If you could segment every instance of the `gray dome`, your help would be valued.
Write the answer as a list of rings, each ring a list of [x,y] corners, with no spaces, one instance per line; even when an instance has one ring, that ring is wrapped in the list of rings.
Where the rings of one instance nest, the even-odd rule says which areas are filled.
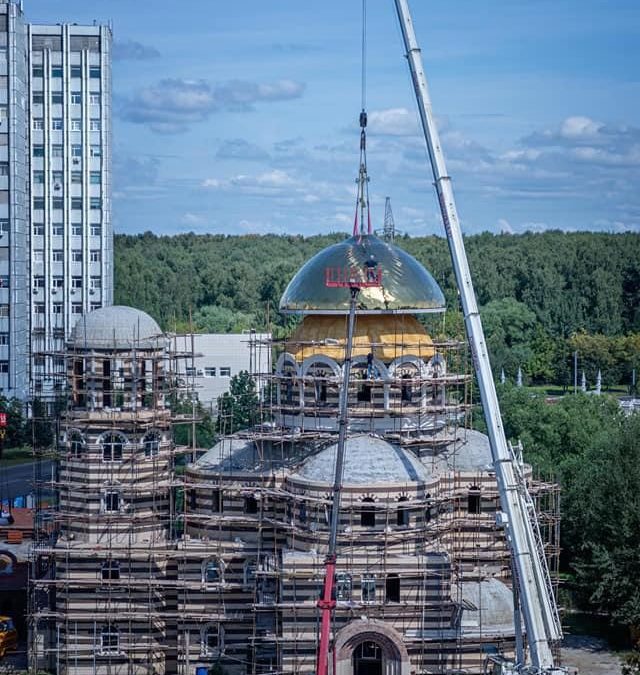
[[[326,269],[361,270],[364,277],[367,261],[374,260],[382,271],[382,282],[380,287],[361,288],[358,298],[358,312],[363,313],[379,313],[383,312],[410,313],[442,312],[445,308],[445,298],[439,286],[423,265],[405,251],[370,234],[352,237],[321,251],[303,265],[288,285],[280,301],[280,310],[287,313],[318,314],[348,314],[351,291],[347,288],[326,287],[325,282]]]
[[[127,350],[132,348],[151,349],[162,347],[164,343],[164,336],[159,326],[155,320],[143,311],[125,306],[110,306],[94,310],[82,316],[71,331],[70,343],[81,349],[116,349]]]
[[[430,476],[426,469],[410,452],[394,446],[378,437],[369,435],[359,435],[348,438],[346,442],[343,478],[343,485],[405,484],[429,481]],[[333,484],[334,478],[337,444],[333,444],[303,462],[298,472],[292,479],[301,478],[309,482]]]
[[[464,581],[461,585],[461,597],[463,608],[461,624],[463,636],[468,637],[483,635],[511,635],[515,633],[513,618],[513,591],[499,579],[489,578],[478,581]]]

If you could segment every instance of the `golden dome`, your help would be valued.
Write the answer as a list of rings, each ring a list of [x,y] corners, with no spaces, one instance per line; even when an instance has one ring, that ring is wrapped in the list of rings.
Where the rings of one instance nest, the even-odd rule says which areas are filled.
[[[397,314],[365,315],[356,314],[352,356],[363,356],[373,352],[374,357],[384,362],[389,362],[400,356],[411,354],[424,359],[430,359],[435,353],[432,340],[422,325],[411,315]],[[347,326],[347,317],[338,315],[307,315],[285,344],[284,348],[299,362],[309,357],[322,354],[340,362],[344,360]]]

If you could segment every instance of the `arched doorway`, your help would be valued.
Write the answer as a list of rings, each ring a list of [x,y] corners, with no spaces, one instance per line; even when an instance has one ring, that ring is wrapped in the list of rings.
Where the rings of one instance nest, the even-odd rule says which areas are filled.
[[[367,640],[359,644],[353,651],[353,675],[383,675],[383,667],[382,669],[383,656],[382,647],[374,641]]]

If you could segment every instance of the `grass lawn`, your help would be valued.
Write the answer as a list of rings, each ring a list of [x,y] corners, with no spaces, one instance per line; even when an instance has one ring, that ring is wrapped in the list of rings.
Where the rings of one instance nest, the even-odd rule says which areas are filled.
[[[31,463],[34,459],[32,448],[29,446],[19,446],[21,447],[8,448],[4,448],[2,452],[2,457],[0,460],[0,465],[6,467],[20,464]]]

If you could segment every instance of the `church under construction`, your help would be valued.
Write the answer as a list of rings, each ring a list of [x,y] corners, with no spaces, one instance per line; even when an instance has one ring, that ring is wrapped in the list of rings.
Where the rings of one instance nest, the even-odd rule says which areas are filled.
[[[102,308],[84,316],[76,327],[65,351],[69,403],[59,416],[56,450],[39,456],[37,535],[31,566],[30,617],[31,669],[78,675],[315,673],[321,596],[330,524],[341,396],[347,396],[348,426],[338,519],[331,671],[338,675],[482,674],[491,654],[513,655],[523,634],[515,628],[513,566],[506,540],[488,438],[473,428],[474,389],[466,343],[442,336],[444,296],[428,270],[399,247],[372,234],[357,234],[316,254],[291,280],[280,302],[281,310],[302,316],[291,336],[272,343],[274,369],[254,360],[254,379],[264,381],[256,425],[238,432],[230,427],[207,452],[174,443],[176,428],[191,428],[198,422],[185,404],[191,382],[177,376],[177,360],[191,358],[188,338],[163,335],[155,321],[143,312],[125,307]],[[541,541],[553,579],[558,560],[557,486],[534,478],[530,467],[517,458],[518,477],[538,511]],[[358,292],[348,388],[343,390],[350,288],[328,284],[329,270],[365,269],[372,259],[381,271],[381,282]],[[43,469],[51,457],[56,470]]]

